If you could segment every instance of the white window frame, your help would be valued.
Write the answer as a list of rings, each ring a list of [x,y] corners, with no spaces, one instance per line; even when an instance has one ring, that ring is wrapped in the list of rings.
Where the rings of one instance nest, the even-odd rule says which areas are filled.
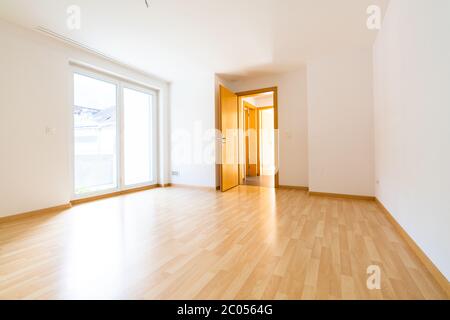
[[[70,129],[70,159],[71,187],[72,191],[71,200],[76,200],[119,192],[141,187],[156,185],[158,180],[159,164],[158,149],[159,151],[158,140],[158,122],[159,96],[159,91],[128,79],[122,79],[100,71],[92,70],[78,66],[72,65],[70,69],[70,111]],[[73,110],[74,106],[74,75],[77,74],[89,77],[101,81],[113,84],[116,86],[116,160],[116,167],[117,187],[108,189],[80,194],[75,194],[75,179],[74,150],[75,144]],[[126,186],[124,182],[124,156],[123,152],[124,138],[124,124],[123,120],[124,110],[124,101],[123,92],[124,88],[138,91],[143,93],[148,94],[152,97],[152,128],[151,149],[152,153],[151,164],[152,181],[130,185]]]

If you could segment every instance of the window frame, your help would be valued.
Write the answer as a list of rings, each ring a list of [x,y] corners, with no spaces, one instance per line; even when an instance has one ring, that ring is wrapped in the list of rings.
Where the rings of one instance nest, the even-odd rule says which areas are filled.
[[[158,134],[159,91],[155,89],[137,82],[127,79],[120,78],[108,73],[74,65],[71,65],[70,70],[70,123],[70,162],[71,200],[76,200],[99,196],[132,189],[136,188],[156,185],[158,180],[159,157]],[[75,192],[75,149],[74,119],[73,115],[75,94],[74,89],[74,75],[77,74],[112,84],[116,86],[116,167],[117,187],[103,190],[90,192],[79,194]],[[151,164],[152,181],[144,182],[131,185],[125,185],[124,176],[124,117],[124,97],[123,90],[126,88],[148,94],[152,97],[152,110],[151,114],[152,118],[152,136],[150,140],[152,153]]]

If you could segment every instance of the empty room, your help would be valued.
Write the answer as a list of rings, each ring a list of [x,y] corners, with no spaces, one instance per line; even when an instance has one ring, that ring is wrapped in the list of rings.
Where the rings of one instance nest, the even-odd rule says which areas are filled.
[[[94,300],[185,301],[177,315],[203,315],[221,301],[226,314],[273,316],[292,305],[279,302],[301,303],[305,300],[448,300],[450,271],[450,0],[130,0],[126,1],[86,0],[0,0],[0,300]],[[194,301],[203,307],[189,309]],[[164,310],[174,305],[158,305]]]

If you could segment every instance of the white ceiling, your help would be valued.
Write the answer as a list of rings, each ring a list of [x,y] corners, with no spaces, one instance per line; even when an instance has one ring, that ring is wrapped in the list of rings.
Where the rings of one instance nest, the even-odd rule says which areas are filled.
[[[243,100],[248,102],[256,106],[257,107],[261,107],[261,103],[262,104],[264,104],[262,106],[266,106],[273,105],[273,92],[266,92],[268,93],[263,93],[246,97],[243,98]],[[268,101],[272,101],[270,102],[268,104]]]
[[[366,28],[367,6],[378,3],[385,10],[388,0],[149,0],[148,10],[144,0],[0,0],[0,16],[9,21],[32,28],[41,26],[102,52],[118,60],[170,81],[193,72],[217,73],[229,79],[283,72],[302,66],[311,58],[345,48],[372,46],[376,33]],[[78,4],[81,9],[81,30],[68,30],[66,23],[68,5]]]

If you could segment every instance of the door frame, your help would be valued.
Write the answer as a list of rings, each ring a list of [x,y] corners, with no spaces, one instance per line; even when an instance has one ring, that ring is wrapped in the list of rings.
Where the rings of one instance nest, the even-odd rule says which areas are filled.
[[[273,94],[274,123],[274,130],[278,130],[278,87],[274,86],[276,87],[271,87],[239,92],[235,93],[238,97],[238,125],[239,131],[243,130],[243,125],[241,116],[243,109],[242,99],[245,97],[259,95],[257,94],[272,92]],[[275,188],[279,188],[279,135],[275,135],[275,142],[274,146],[275,158],[275,162],[276,172],[274,176],[274,184]],[[239,159],[241,159],[241,147],[244,142],[242,135],[238,135],[239,147]],[[245,164],[241,164],[239,160],[239,182],[241,185],[243,180],[241,167],[244,166],[245,170]]]

